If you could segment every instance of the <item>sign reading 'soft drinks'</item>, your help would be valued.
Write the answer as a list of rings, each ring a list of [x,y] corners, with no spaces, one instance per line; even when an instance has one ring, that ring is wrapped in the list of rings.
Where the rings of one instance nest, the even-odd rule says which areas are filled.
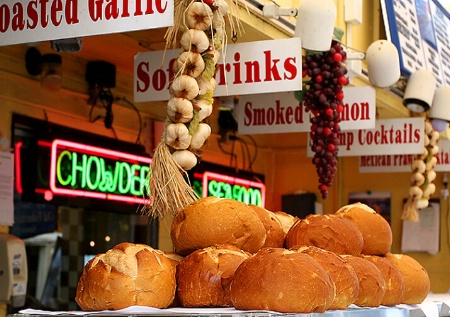
[[[302,85],[301,54],[301,44],[300,37],[280,40],[260,41],[237,44],[228,44],[226,50],[222,51],[215,77],[218,85],[213,94],[217,96],[241,95],[301,90]],[[135,56],[134,69],[134,101],[139,102],[168,100],[170,96],[168,87],[174,76],[173,65],[180,54],[179,50],[141,52]]]
[[[174,4],[173,0],[46,0],[8,0],[0,2],[0,45],[5,45],[80,37],[92,35],[123,32],[171,26],[173,24]]]

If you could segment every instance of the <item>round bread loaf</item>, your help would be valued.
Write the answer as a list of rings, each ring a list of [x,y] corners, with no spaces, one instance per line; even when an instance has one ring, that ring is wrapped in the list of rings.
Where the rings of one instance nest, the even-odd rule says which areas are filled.
[[[388,253],[385,258],[390,261],[400,272],[402,275],[405,287],[402,302],[404,304],[419,304],[424,301],[430,291],[430,280],[427,272],[423,266],[415,259],[405,254],[396,254]]]
[[[359,284],[359,293],[357,298],[354,302],[355,305],[362,307],[379,307],[385,294],[385,281],[379,269],[372,263],[364,258],[350,255],[341,255],[353,268],[358,276]]]
[[[364,240],[364,245],[361,253],[367,255],[384,255],[390,250],[392,243],[392,231],[390,225],[383,217],[370,207],[361,203],[355,203],[341,207],[335,214],[349,220],[357,226],[361,232]]]
[[[196,250],[215,245],[224,244],[229,244],[234,245],[243,250],[253,253],[257,252],[263,245],[266,239],[266,231],[263,224],[254,210],[247,204],[230,199],[211,197],[202,198],[193,202],[177,213],[172,223],[171,230],[171,234],[172,242],[177,253],[186,255]]]
[[[329,275],[323,269],[311,256],[296,251],[279,248],[264,248],[241,264],[236,271],[230,287],[230,296],[233,306],[238,309],[251,310],[268,310],[287,313],[300,313],[325,312],[334,300],[335,292],[335,286]]]
[[[101,310],[116,310],[135,305],[148,306],[158,308],[166,308],[173,302],[176,288],[175,266],[160,250],[156,250],[147,245],[127,243],[121,243],[104,253],[96,256],[87,263],[79,280],[75,299],[82,310],[92,311]]]
[[[289,231],[285,239],[285,247],[290,248],[303,245],[314,246],[339,254],[360,255],[363,245],[363,238],[360,231],[352,222],[334,215],[327,215],[315,214],[308,216],[301,220],[296,222]]]
[[[251,255],[234,246],[228,245],[220,245],[197,250],[188,255],[178,266],[176,275],[177,279],[177,293],[179,301],[183,307],[202,307],[231,306],[229,291],[229,285],[236,270],[239,265]]]
[[[280,221],[273,212],[261,207],[254,205],[250,204],[249,206],[254,210],[260,219],[264,226],[266,231],[266,238],[263,247],[284,247],[284,241],[285,235]]]
[[[396,305],[401,304],[403,299],[405,286],[404,283],[403,278],[399,270],[388,260],[384,257],[376,256],[364,256],[364,258],[374,264],[380,271],[385,281],[386,288],[384,296],[381,302],[381,305],[388,306],[392,306]]]
[[[311,246],[301,246],[296,250],[309,255],[329,274],[336,286],[336,294],[333,302],[329,308],[331,310],[345,310],[349,306],[357,299],[359,292],[359,281],[356,272],[350,264],[340,256],[335,253]]]
[[[299,220],[299,218],[290,214],[286,213],[282,211],[275,211],[274,213],[276,217],[280,220],[285,236],[286,236],[291,227],[293,226],[295,222]]]

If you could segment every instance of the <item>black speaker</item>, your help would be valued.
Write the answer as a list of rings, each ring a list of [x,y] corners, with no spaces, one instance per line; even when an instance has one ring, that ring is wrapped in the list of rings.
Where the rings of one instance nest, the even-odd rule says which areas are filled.
[[[301,219],[305,218],[308,214],[315,214],[315,209],[316,195],[313,193],[306,193],[302,194],[291,194],[282,196],[282,211],[297,217]]]
[[[97,86],[104,88],[111,88],[115,87],[116,83],[116,69],[115,65],[105,61],[91,61],[87,63],[86,68],[85,78],[91,88]]]

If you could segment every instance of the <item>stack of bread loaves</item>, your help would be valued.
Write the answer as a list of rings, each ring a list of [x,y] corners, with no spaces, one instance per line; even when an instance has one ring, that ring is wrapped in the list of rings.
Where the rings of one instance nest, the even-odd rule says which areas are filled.
[[[142,305],[161,308],[177,305],[185,307],[233,307],[243,310],[268,310],[286,313],[319,313],[328,310],[345,310],[352,304],[364,307],[393,306],[401,303],[410,304],[422,303],[430,289],[430,281],[426,270],[415,260],[409,256],[389,253],[392,242],[392,233],[388,222],[368,206],[359,203],[345,206],[332,215],[312,215],[299,219],[283,212],[275,212],[229,199],[209,197],[195,201],[176,214],[171,227],[171,238],[176,252],[172,253],[155,250],[147,246],[123,243],[91,260],[86,266],[79,282],[76,301],[83,310],[118,309],[133,305]]]

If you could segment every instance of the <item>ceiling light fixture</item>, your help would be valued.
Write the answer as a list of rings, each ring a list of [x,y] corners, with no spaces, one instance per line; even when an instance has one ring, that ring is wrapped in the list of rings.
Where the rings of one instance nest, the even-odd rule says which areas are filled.
[[[413,112],[417,113],[421,113],[427,111],[431,108],[436,88],[437,82],[435,77],[431,71],[424,69],[418,70],[412,73],[408,79],[406,87],[403,98],[403,105]]]
[[[446,86],[442,86],[435,90],[434,96],[431,108],[428,114],[429,119],[431,119],[432,125],[434,129],[439,132],[443,132],[448,128],[450,120],[450,87]]]
[[[276,18],[280,16],[291,16],[297,18],[295,29],[295,37],[300,37],[302,42],[301,44],[304,49],[316,51],[325,51],[329,50],[331,43],[333,34],[337,11],[335,4],[333,0],[323,0],[319,1],[315,0],[303,0],[299,8],[294,8],[280,7],[276,4],[272,2],[268,3],[263,6],[263,15],[267,17]]]
[[[62,57],[57,54],[47,54],[41,55],[38,49],[34,47],[30,47],[27,51],[25,57],[25,64],[27,71],[30,75],[35,76],[40,75],[41,83],[42,87],[46,88],[50,90],[59,90],[62,85]]]

